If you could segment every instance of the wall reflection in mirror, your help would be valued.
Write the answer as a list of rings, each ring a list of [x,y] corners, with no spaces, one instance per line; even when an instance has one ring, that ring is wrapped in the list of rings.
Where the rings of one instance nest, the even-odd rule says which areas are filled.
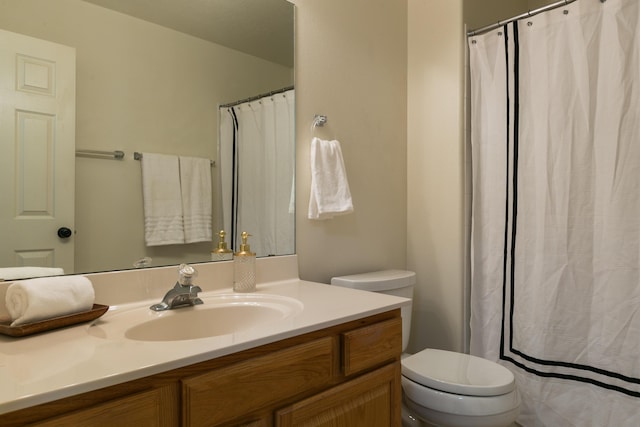
[[[3,66],[0,77],[1,123],[16,124],[1,127],[0,186],[3,202],[0,211],[0,269],[27,266],[61,268],[68,274],[209,261],[218,241],[217,231],[224,228],[232,248],[235,244],[232,235],[248,230],[259,256],[282,255],[294,253],[294,173],[293,90],[286,90],[247,102],[238,102],[293,86],[293,5],[285,0],[212,0],[205,2],[194,0],[0,0],[1,63],[12,62],[13,70]],[[211,168],[212,240],[193,243],[146,246],[141,161],[133,159],[134,152],[210,159],[215,165]],[[76,150],[123,151],[123,159],[97,155],[75,155]],[[275,119],[268,115],[282,104],[285,112]],[[236,135],[227,146],[221,142],[229,133]],[[279,123],[287,116],[290,124],[284,131]],[[236,119],[229,128],[230,112]]]

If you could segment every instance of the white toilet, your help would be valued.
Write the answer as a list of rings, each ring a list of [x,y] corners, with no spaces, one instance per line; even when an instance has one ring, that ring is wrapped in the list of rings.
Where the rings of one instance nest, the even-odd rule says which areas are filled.
[[[516,389],[514,376],[507,368],[488,360],[466,354],[434,349],[425,349],[413,355],[403,354],[402,363],[403,413],[403,427],[435,425],[446,427],[505,427],[513,424],[519,413],[520,399]],[[380,271],[332,278],[330,284],[339,286],[394,295],[412,299],[415,280],[415,272],[399,270]],[[403,353],[407,347],[411,323],[411,306],[402,307],[403,331]]]

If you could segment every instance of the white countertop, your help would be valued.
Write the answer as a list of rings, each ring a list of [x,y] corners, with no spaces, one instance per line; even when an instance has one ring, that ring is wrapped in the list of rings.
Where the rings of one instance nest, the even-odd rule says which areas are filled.
[[[0,337],[0,414],[63,398],[178,368],[287,338],[391,310],[409,304],[408,299],[293,279],[288,279],[259,284],[257,293],[283,296],[296,299],[304,305],[301,312],[283,320],[282,324],[269,329],[200,339],[164,342],[135,341],[125,338],[100,338],[87,333],[93,322],[21,338]],[[148,305],[158,302],[157,298],[111,306],[110,310],[95,322],[108,322],[111,317],[128,308]],[[229,287],[201,293],[203,297],[232,291]]]

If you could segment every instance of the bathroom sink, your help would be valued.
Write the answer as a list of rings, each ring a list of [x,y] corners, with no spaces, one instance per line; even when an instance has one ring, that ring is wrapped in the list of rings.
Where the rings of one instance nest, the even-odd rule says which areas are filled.
[[[274,295],[260,294],[218,294],[207,296],[201,293],[202,305],[180,308],[159,312],[151,311],[148,306],[129,309],[117,310],[95,322],[88,330],[89,334],[102,338],[122,338],[138,341],[180,341],[225,336],[246,332],[258,333],[262,330],[268,332],[279,324],[301,312],[303,307],[301,302],[292,298]]]

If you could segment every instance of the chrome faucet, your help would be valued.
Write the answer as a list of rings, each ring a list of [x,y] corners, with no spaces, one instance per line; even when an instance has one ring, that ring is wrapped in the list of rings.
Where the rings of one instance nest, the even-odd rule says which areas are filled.
[[[185,264],[181,264],[178,271],[179,277],[174,287],[165,294],[162,302],[150,306],[150,309],[156,311],[162,311],[187,306],[202,304],[204,302],[198,296],[198,292],[202,291],[200,287],[192,284],[192,279],[197,276],[197,272],[192,266]]]

